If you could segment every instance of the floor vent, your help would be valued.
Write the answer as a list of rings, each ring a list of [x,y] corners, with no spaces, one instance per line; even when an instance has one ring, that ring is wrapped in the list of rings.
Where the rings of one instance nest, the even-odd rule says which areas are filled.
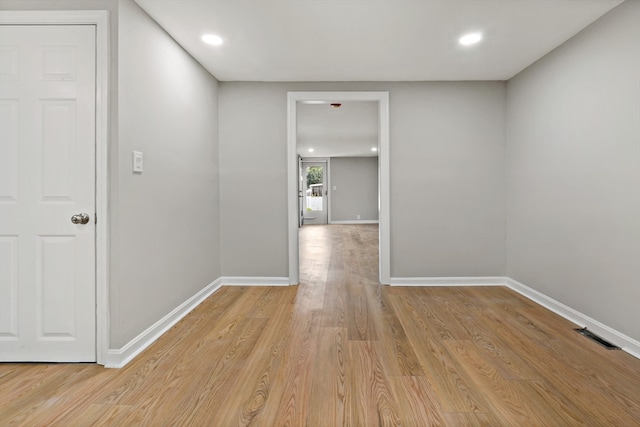
[[[584,336],[596,342],[604,347],[609,350],[620,350],[621,348],[615,345],[596,335],[590,331],[586,328],[579,328],[574,330]]]

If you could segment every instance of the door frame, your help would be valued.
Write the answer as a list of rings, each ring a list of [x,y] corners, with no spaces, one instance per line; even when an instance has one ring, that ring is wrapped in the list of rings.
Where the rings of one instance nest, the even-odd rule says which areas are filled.
[[[109,15],[107,10],[84,11],[58,10],[56,11],[0,11],[0,25],[94,25],[96,29],[96,90],[95,169],[96,177],[95,200],[95,210],[97,217],[95,242],[96,248],[95,270],[96,304],[96,362],[104,366],[109,345],[109,255],[108,238],[109,234],[108,195],[108,148],[109,126]]]
[[[372,101],[378,103],[378,135],[379,183],[378,187],[379,207],[379,280],[381,284],[390,284],[390,191],[389,96],[388,92],[366,92],[362,91],[346,92],[318,92],[287,92],[287,178],[289,271],[289,285],[296,285],[299,281],[299,269],[298,214],[297,210],[298,200],[298,187],[297,120],[297,103],[304,101],[342,102],[351,101]]]
[[[331,212],[330,191],[329,191],[331,183],[330,178],[330,157],[300,157],[302,163],[315,163],[313,162],[321,163],[325,163],[325,172],[324,170],[326,186],[325,191],[326,191],[325,198],[325,206],[327,213],[327,225],[331,223]]]

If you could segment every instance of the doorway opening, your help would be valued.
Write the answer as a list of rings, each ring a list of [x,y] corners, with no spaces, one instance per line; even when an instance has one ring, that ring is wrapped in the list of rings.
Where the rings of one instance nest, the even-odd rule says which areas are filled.
[[[288,92],[288,171],[288,231],[289,253],[289,283],[293,285],[299,283],[299,227],[304,223],[309,224],[304,218],[305,212],[313,212],[314,221],[320,217],[316,215],[319,202],[329,215],[327,222],[331,222],[331,192],[335,189],[324,173],[323,182],[306,183],[303,168],[304,163],[299,151],[299,144],[305,143],[298,138],[298,114],[300,109],[309,104],[326,104],[333,107],[334,104],[343,105],[353,102],[364,102],[373,103],[377,115],[376,144],[368,149],[377,155],[377,194],[374,194],[374,211],[377,207],[377,215],[379,250],[378,279],[381,284],[389,284],[390,274],[389,164],[389,111],[388,92]],[[343,221],[343,223],[357,223],[366,221],[359,219],[359,213],[353,221]],[[311,200],[320,198],[320,186],[327,199]],[[310,189],[309,201],[305,200]],[[309,147],[309,151],[315,151],[315,147]],[[328,168],[330,159],[325,159]],[[310,206],[312,211],[306,211]],[[303,190],[302,184],[306,185]],[[308,205],[315,202],[313,206]]]
[[[301,159],[300,187],[299,192],[301,194],[300,201],[300,208],[301,216],[300,225],[319,225],[328,224],[328,214],[329,210],[328,201],[328,160],[320,159]]]

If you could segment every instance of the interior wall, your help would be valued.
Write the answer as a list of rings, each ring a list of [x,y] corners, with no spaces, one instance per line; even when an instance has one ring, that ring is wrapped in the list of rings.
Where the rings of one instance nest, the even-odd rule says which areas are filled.
[[[508,82],[507,189],[507,275],[635,339],[640,340],[640,155],[640,1],[626,1],[571,39]]]
[[[110,17],[110,127],[109,144],[110,278],[110,348],[119,348],[220,276],[220,243],[217,100],[218,82],[207,72],[131,0],[2,0],[0,10],[108,10]],[[140,176],[131,172],[132,150],[143,151],[145,170]]]
[[[112,188],[111,271],[111,347],[118,349],[220,276],[219,197],[217,100],[218,82],[188,54],[133,1],[122,1],[119,10],[119,56],[118,67],[120,95],[118,108],[119,124],[119,159],[110,172],[118,177],[117,188]],[[141,151],[145,157],[143,174],[132,173],[132,150]]]
[[[331,221],[337,221],[378,220],[378,157],[332,157],[330,161],[330,181],[329,196],[331,211]]]
[[[287,144],[287,91],[388,91],[390,99],[391,224],[392,277],[451,276],[503,276],[505,271],[504,128],[506,83],[500,82],[337,83],[269,83],[221,82],[220,87],[220,152],[222,272],[224,276],[288,277],[286,148]]]

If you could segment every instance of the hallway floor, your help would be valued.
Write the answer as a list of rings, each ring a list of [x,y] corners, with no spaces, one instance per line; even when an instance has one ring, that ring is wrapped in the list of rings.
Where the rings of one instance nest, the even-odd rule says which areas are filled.
[[[504,287],[385,287],[378,285],[377,225],[304,226],[300,232],[301,285],[292,287],[223,287],[124,368],[118,370],[83,364],[0,364],[0,426],[238,426],[412,426],[640,426],[640,360],[620,351],[609,351],[572,331],[574,325]]]

